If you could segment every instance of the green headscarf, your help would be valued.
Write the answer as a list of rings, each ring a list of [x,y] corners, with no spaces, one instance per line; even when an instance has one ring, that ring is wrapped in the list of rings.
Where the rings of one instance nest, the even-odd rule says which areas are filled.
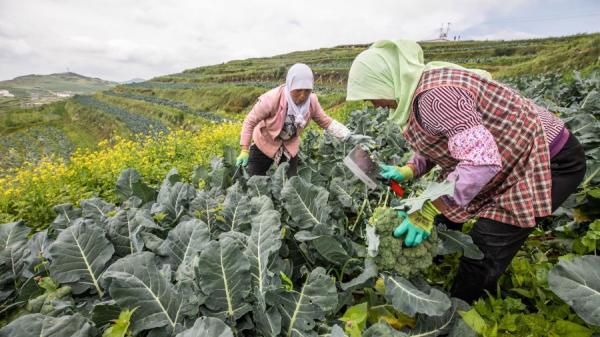
[[[389,119],[403,126],[407,123],[410,112],[410,107],[414,93],[423,72],[431,69],[444,68],[462,69],[474,72],[487,79],[491,79],[491,75],[487,71],[476,69],[468,69],[452,63],[436,61],[424,64],[423,50],[416,42],[405,40],[392,41],[387,39],[375,43],[368,49],[360,53],[353,62],[349,72],[346,100],[386,99],[395,99],[398,105],[395,111],[391,111]]]

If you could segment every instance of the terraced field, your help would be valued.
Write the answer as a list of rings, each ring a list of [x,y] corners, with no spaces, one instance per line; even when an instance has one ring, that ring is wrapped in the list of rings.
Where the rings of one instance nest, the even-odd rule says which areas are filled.
[[[166,132],[170,129],[196,130],[219,122],[241,120],[259,95],[283,81],[287,67],[296,62],[305,62],[313,68],[316,78],[316,91],[324,108],[334,114],[343,114],[357,106],[344,103],[345,82],[350,64],[356,55],[368,45],[349,45],[307,51],[300,51],[272,57],[233,61],[218,65],[189,69],[179,73],[158,77],[145,82],[117,86],[91,96],[81,96],[35,109],[24,110],[6,100],[10,108],[0,111],[0,134],[4,140],[0,145],[0,153],[11,153],[0,158],[0,172],[16,168],[28,161],[36,161],[49,154],[65,158],[76,148],[94,149],[97,143],[113,135],[128,137],[155,132]],[[600,34],[555,38],[513,41],[476,41],[433,43],[422,43],[426,59],[450,61],[470,67],[479,67],[492,72],[496,78],[513,78],[525,74],[532,75],[549,72],[571,77],[574,69],[585,74],[598,67],[598,56],[600,52]],[[53,141],[21,142],[13,141],[32,132],[34,139],[41,128],[51,128],[54,135],[62,131],[65,144],[71,145],[58,149]]]

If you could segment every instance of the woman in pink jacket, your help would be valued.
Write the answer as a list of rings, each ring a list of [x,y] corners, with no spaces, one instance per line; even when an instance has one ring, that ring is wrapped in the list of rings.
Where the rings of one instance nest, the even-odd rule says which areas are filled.
[[[298,154],[300,143],[300,135],[312,119],[321,127],[337,138],[347,139],[352,136],[351,132],[342,124],[334,120],[324,112],[319,103],[316,95],[312,92],[314,81],[313,73],[307,65],[298,63],[292,66],[288,71],[285,84],[277,87],[260,96],[257,102],[244,120],[240,138],[241,151],[236,162],[236,166],[247,166],[248,175],[265,175],[273,163],[277,165],[282,162],[289,162],[288,176],[296,175],[298,163]],[[359,141],[366,137],[355,135],[353,138]]]

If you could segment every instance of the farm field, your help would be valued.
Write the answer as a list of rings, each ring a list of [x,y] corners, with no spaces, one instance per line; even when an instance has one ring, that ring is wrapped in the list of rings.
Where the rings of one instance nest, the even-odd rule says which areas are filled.
[[[540,222],[499,282],[497,291],[471,305],[448,295],[461,255],[476,259],[482,255],[467,234],[473,222],[467,222],[461,232],[436,225],[432,235],[418,248],[404,248],[400,239],[390,244],[390,207],[409,204],[435,180],[437,171],[404,186],[408,194],[399,199],[386,189],[369,191],[341,162],[352,146],[311,127],[304,135],[298,177],[286,178],[283,164],[266,176],[249,177],[235,166],[242,119],[260,94],[282,82],[288,65],[302,61],[314,68],[319,99],[326,111],[356,132],[374,138],[374,154],[381,162],[399,164],[407,160],[411,153],[398,126],[387,122],[387,110],[344,101],[347,72],[352,60],[366,45],[343,46],[197,68],[62,101],[34,109],[11,109],[0,112],[3,155],[0,178],[0,293],[0,336],[70,336],[180,336],[352,336],[479,336],[600,337],[600,259],[597,255],[600,227],[600,34],[533,40],[423,43],[426,60],[444,60],[491,71],[495,78],[557,114],[585,147],[588,170],[581,186],[553,216]]]

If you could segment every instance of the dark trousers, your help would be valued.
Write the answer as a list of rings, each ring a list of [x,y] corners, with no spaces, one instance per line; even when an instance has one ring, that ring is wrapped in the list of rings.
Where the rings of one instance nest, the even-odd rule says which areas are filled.
[[[452,296],[471,302],[481,297],[486,290],[493,294],[495,293],[498,279],[505,271],[531,232],[534,228],[522,228],[485,218],[479,218],[469,233],[475,243],[484,254],[483,260],[477,260],[461,257],[457,275],[451,291]],[[562,150],[551,159],[552,189],[552,210],[556,210],[577,188],[584,177],[586,170],[585,156],[583,148],[572,134]],[[453,223],[443,217],[437,218],[450,228],[460,230],[463,224]]]
[[[247,169],[247,173],[251,176],[257,175],[264,176],[272,165],[274,161],[273,159],[265,155],[256,145],[252,145],[249,149],[249,156]],[[298,155],[289,160],[289,165],[286,174],[289,177],[297,175],[298,161]],[[282,162],[288,161],[286,157],[282,155]]]

